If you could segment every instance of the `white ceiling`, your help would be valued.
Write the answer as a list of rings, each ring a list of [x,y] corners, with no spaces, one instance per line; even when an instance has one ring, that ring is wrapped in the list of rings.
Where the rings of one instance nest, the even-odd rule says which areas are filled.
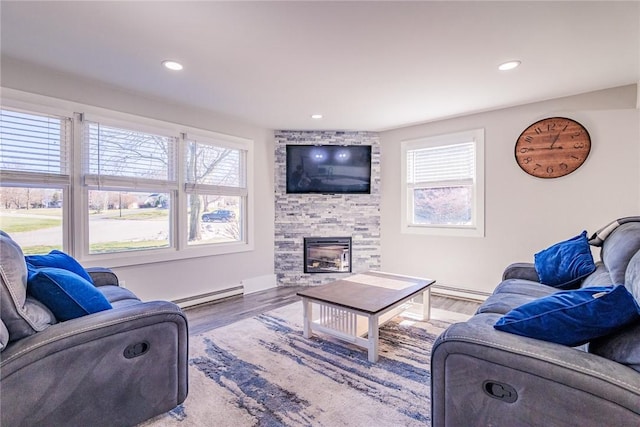
[[[1,1],[1,54],[44,67],[94,80],[152,97],[236,116],[251,123],[273,129],[384,130],[428,121],[640,82],[640,2],[626,2],[483,2],[363,2],[290,2],[134,1],[33,2]],[[164,70],[159,63],[168,58],[183,62],[185,69],[177,73]],[[496,68],[502,61],[520,59],[522,66],[510,72],[500,72]],[[309,118],[312,113],[324,114],[322,121]]]

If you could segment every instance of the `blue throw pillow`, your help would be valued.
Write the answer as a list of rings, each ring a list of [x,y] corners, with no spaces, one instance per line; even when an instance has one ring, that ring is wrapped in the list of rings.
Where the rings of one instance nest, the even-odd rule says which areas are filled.
[[[580,235],[565,241],[556,244],[535,254],[534,259],[535,268],[541,283],[551,286],[563,289],[568,289],[578,287],[580,281],[586,276],[592,273],[596,268],[587,238],[587,232],[583,231]]]
[[[25,256],[26,263],[38,268],[45,267],[52,267],[64,269],[72,272],[80,276],[93,285],[93,280],[84,268],[71,256],[59,250],[52,250],[49,254],[43,255],[37,255]]]
[[[64,269],[49,267],[38,269],[30,268],[27,287],[28,292],[36,299],[44,304],[55,316],[60,321],[64,321],[112,308],[111,304],[97,288],[79,275]]]
[[[494,328],[503,331],[519,335],[571,346],[581,345],[599,337],[607,335],[628,324],[640,319],[640,307],[628,290],[622,285],[612,286],[586,287],[582,289],[566,291],[560,291],[545,297],[527,303],[508,312],[495,323]]]

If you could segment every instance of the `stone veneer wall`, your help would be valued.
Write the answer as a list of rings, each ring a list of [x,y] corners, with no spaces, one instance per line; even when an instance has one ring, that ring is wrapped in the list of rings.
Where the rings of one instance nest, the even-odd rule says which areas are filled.
[[[321,285],[349,275],[346,273],[328,273],[304,274],[303,237],[352,237],[352,273],[380,269],[380,147],[378,134],[370,132],[314,131],[275,131],[275,270],[278,286],[297,285]],[[286,144],[365,145],[372,145],[371,194],[334,195],[312,194],[286,194]]]

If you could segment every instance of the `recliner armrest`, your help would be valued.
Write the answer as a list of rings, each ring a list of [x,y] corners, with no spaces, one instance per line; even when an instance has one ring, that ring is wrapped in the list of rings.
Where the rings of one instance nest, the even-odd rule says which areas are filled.
[[[117,276],[111,269],[103,267],[89,267],[85,269],[93,280],[95,286],[100,287],[98,286],[112,285],[119,286],[119,281]]]
[[[519,262],[511,264],[504,270],[502,278],[503,281],[509,279],[520,279],[529,280],[537,282],[540,282],[540,278],[536,271],[534,264],[532,263]]]
[[[150,301],[106,310],[91,314],[53,325],[38,333],[29,336],[13,343],[2,354],[1,364],[3,377],[18,369],[14,362],[30,352],[29,361],[38,360],[49,354],[64,350],[72,347],[85,345],[90,342],[99,342],[100,339],[162,322],[170,322],[175,323],[181,328],[181,332],[187,333],[187,321],[185,316],[177,305],[171,302],[163,301]],[[25,365],[21,362],[20,367]]]

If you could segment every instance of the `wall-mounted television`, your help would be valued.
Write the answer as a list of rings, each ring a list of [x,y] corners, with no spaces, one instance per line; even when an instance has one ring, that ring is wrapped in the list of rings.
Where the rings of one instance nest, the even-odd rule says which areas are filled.
[[[286,173],[287,193],[347,194],[352,193],[369,194],[371,185],[371,145],[350,145],[346,146],[334,145],[286,145]]]

